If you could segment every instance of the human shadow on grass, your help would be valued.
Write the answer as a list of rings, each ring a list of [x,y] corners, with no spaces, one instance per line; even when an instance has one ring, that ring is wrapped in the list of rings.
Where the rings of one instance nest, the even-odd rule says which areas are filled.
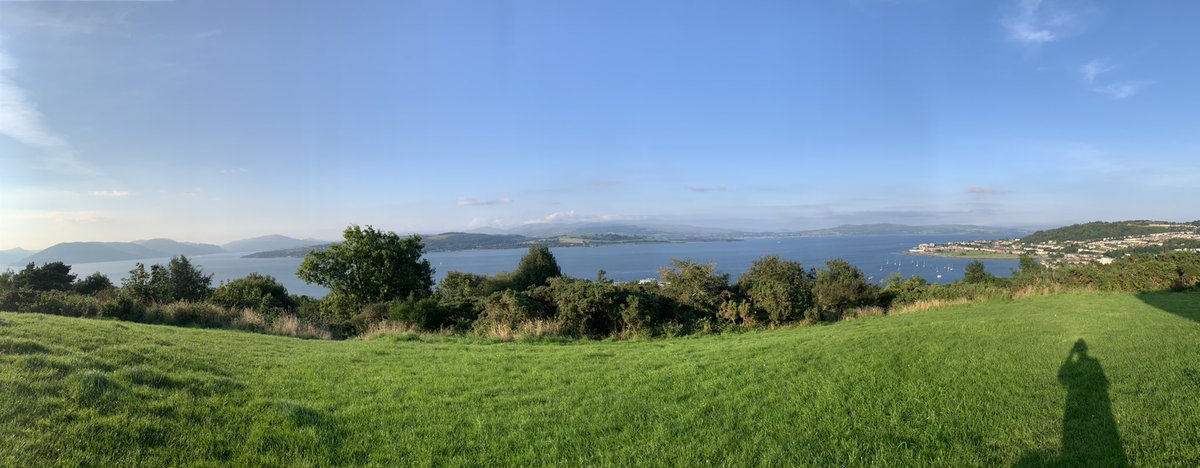
[[[1161,310],[1193,321],[1200,322],[1200,290],[1194,290],[1189,292],[1177,292],[1169,291],[1141,293],[1137,294],[1138,299],[1145,303]]]
[[[1062,423],[1062,444],[1059,453],[1034,452],[1026,455],[1016,466],[1092,466],[1125,467],[1129,465],[1112,410],[1108,392],[1109,383],[1100,362],[1089,355],[1086,342],[1082,338],[1075,343],[1058,372],[1058,381],[1068,388]]]

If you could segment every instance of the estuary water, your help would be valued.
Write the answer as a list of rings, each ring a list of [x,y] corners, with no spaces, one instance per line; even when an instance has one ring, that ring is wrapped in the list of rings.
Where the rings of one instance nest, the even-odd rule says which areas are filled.
[[[971,260],[910,255],[904,252],[920,243],[940,243],[980,239],[966,236],[841,236],[749,239],[726,242],[700,242],[553,248],[553,252],[565,275],[590,279],[596,278],[598,270],[605,269],[607,278],[618,281],[631,281],[657,277],[659,268],[669,266],[673,258],[686,258],[705,263],[716,263],[718,272],[729,273],[733,282],[759,257],[772,254],[802,263],[806,268],[816,267],[833,258],[843,258],[864,271],[872,282],[882,282],[889,274],[898,273],[906,277],[922,276],[932,283],[947,283],[961,279],[964,267]],[[213,275],[214,284],[256,273],[274,276],[293,293],[320,297],[328,292],[325,288],[305,283],[294,276],[301,258],[254,259],[241,257],[247,253],[223,253],[190,257],[192,262]],[[441,279],[448,271],[461,271],[481,274],[492,274],[514,270],[526,249],[476,250],[430,253],[425,256],[435,268],[435,279]],[[166,264],[169,258],[78,264],[72,265],[72,271],[81,277],[96,272],[104,273],[118,285],[136,264]],[[1018,265],[1017,260],[983,260],[988,271],[998,276],[1008,276]]]

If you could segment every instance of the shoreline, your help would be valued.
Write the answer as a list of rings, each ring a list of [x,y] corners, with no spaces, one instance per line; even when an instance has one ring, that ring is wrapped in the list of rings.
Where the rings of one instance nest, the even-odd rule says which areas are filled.
[[[967,253],[957,254],[930,252],[917,252],[905,251],[904,253],[908,255],[919,256],[925,256],[947,258],[974,259],[983,260],[1015,260],[1020,258],[1018,254],[988,253],[981,252],[977,254]]]

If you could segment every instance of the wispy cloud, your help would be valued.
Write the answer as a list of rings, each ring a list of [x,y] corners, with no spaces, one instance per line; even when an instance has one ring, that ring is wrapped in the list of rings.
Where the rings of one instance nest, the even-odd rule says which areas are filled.
[[[1117,69],[1118,67],[1107,60],[1097,59],[1084,64],[1080,69],[1082,77],[1089,90],[1097,93],[1106,95],[1115,99],[1124,99],[1133,95],[1149,82],[1143,81],[1118,81],[1102,83],[1100,79],[1101,75],[1105,74]]]
[[[218,172],[221,174],[228,175],[235,175],[244,174],[248,171],[244,168],[240,167],[236,167],[234,168],[222,169]]]
[[[93,191],[88,194],[94,197],[111,198],[127,198],[132,194],[128,191],[110,190],[108,191]]]
[[[46,164],[51,167],[84,174],[96,174],[96,170],[78,159],[75,150],[68,141],[50,128],[44,121],[44,117],[35,104],[28,98],[26,93],[9,75],[16,68],[15,64],[4,51],[0,48],[0,135],[4,135],[41,153]]]
[[[499,205],[510,204],[514,201],[510,198],[506,197],[505,198],[495,199],[485,199],[461,198],[457,199],[456,204],[459,206],[478,206]]]
[[[1009,193],[1010,191],[1006,189],[986,186],[971,186],[966,189],[967,194],[978,196],[1000,195]]]
[[[66,223],[89,224],[110,221],[114,219],[104,212],[96,211],[22,211],[24,212],[6,213],[0,214],[0,221],[11,222],[22,222],[45,221]]]
[[[1018,0],[1003,18],[1001,22],[1011,39],[1019,43],[1030,45],[1049,43],[1080,32],[1084,29],[1084,18],[1090,14],[1092,10],[1079,6],[1072,8],[1056,3],[1040,0]]]
[[[726,191],[726,187],[722,186],[712,187],[706,187],[688,186],[687,190],[698,193],[715,192],[722,192]]]
[[[565,223],[588,222],[602,222],[613,221],[621,219],[629,219],[613,215],[591,216],[577,214],[574,210],[566,210],[552,213],[542,218],[528,221],[523,224],[552,223]]]
[[[120,10],[106,9],[105,14],[79,14],[72,11],[61,9],[51,11],[31,5],[26,8],[6,8],[0,19],[0,24],[7,30],[17,30],[36,31],[49,34],[53,36],[74,36],[92,34],[102,29],[107,30],[117,29],[128,25],[128,11]]]

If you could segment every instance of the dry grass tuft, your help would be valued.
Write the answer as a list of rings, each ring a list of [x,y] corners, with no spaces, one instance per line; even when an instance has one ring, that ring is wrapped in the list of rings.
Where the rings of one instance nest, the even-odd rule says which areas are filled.
[[[386,320],[371,324],[367,330],[358,337],[364,340],[370,340],[385,336],[417,335],[421,331],[414,325],[409,323]]]
[[[893,315],[917,312],[921,312],[944,307],[971,303],[971,300],[964,298],[956,299],[924,299],[892,308],[889,313]]]
[[[479,336],[493,338],[505,341],[515,341],[523,339],[538,338],[549,336],[556,336],[560,334],[560,327],[555,321],[536,319],[521,322],[513,326],[503,323],[493,324],[487,327],[476,328],[474,333]]]

